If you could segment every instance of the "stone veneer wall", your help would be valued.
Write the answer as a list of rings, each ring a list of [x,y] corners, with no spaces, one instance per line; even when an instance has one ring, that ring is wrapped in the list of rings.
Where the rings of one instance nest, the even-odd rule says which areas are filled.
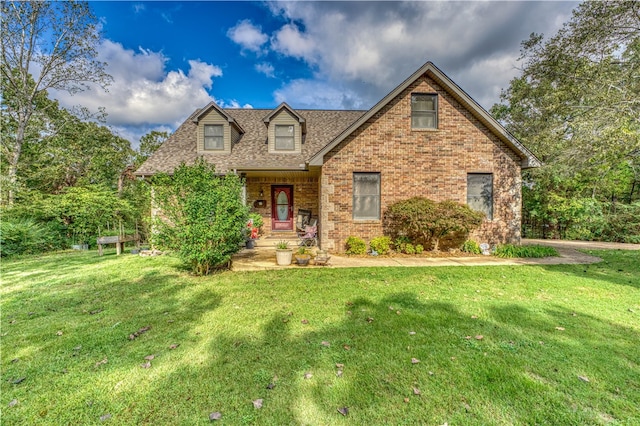
[[[284,175],[280,177],[246,177],[247,197],[247,202],[251,207],[251,211],[259,213],[264,218],[264,225],[263,229],[266,234],[271,233],[271,185],[293,185],[293,191],[294,215],[297,214],[298,209],[307,209],[311,210],[313,216],[319,216],[318,205],[318,176],[292,176]],[[263,207],[254,207],[254,202],[260,199],[265,200],[267,204]],[[258,196],[261,189],[263,192],[263,197]]]
[[[381,172],[381,216],[390,203],[416,196],[422,196],[438,201],[450,199],[466,204],[466,185],[467,173],[493,173],[494,220],[485,220],[481,228],[471,236],[478,241],[492,243],[519,242],[521,219],[521,179],[520,158],[504,143],[494,135],[455,99],[433,80],[424,75],[325,156],[320,179],[321,199],[320,241],[323,249],[341,252],[345,250],[344,243],[348,236],[353,235],[369,240],[383,234],[382,221],[353,221],[352,216],[352,172]],[[438,130],[411,130],[411,93],[438,93]]]

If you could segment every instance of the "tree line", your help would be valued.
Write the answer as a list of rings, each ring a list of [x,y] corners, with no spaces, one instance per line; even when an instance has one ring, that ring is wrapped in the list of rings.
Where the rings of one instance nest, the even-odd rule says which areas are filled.
[[[112,81],[105,70],[106,64],[97,60],[97,46],[101,39],[97,19],[86,2],[33,2],[2,2],[0,79],[1,88],[0,119],[0,179],[2,190],[0,194],[2,255],[58,249],[77,243],[85,244],[94,243],[96,235],[129,232],[145,232],[149,206],[149,194],[144,182],[136,181],[132,173],[169,135],[164,132],[151,132],[143,137],[137,150],[133,150],[129,141],[116,135],[104,125],[105,111],[91,112],[81,106],[68,110],[49,97],[49,91],[53,89],[76,93],[94,84],[104,88]]]

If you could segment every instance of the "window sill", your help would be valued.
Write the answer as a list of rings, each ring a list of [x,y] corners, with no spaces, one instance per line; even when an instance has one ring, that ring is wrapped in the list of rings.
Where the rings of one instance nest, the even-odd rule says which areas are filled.
[[[437,128],[411,128],[411,131],[414,132],[436,132],[440,130]]]
[[[354,223],[361,224],[380,224],[382,221],[379,219],[352,219]]]

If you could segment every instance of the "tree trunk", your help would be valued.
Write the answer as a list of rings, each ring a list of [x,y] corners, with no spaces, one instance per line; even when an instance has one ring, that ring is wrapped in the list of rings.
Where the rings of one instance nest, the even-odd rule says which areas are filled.
[[[17,170],[23,144],[26,125],[29,116],[19,113],[18,116],[18,125],[16,133],[16,137],[13,151],[9,157],[8,180],[9,181],[7,195],[7,202],[8,206],[14,206],[17,184]]]

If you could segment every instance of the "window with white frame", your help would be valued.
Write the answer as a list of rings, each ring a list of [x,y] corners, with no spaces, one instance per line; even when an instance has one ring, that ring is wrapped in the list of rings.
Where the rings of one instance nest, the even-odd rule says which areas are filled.
[[[275,150],[290,151],[295,149],[294,140],[294,125],[275,125]]]
[[[380,173],[365,173],[357,172],[353,174],[353,219],[358,220],[380,220]]]
[[[467,175],[467,205],[474,210],[484,213],[489,220],[493,219],[493,174],[489,173],[472,173]]]
[[[204,150],[224,150],[224,134],[223,125],[204,125]]]
[[[411,124],[413,129],[438,129],[437,105],[438,101],[437,94],[425,94],[415,93],[411,95]]]

